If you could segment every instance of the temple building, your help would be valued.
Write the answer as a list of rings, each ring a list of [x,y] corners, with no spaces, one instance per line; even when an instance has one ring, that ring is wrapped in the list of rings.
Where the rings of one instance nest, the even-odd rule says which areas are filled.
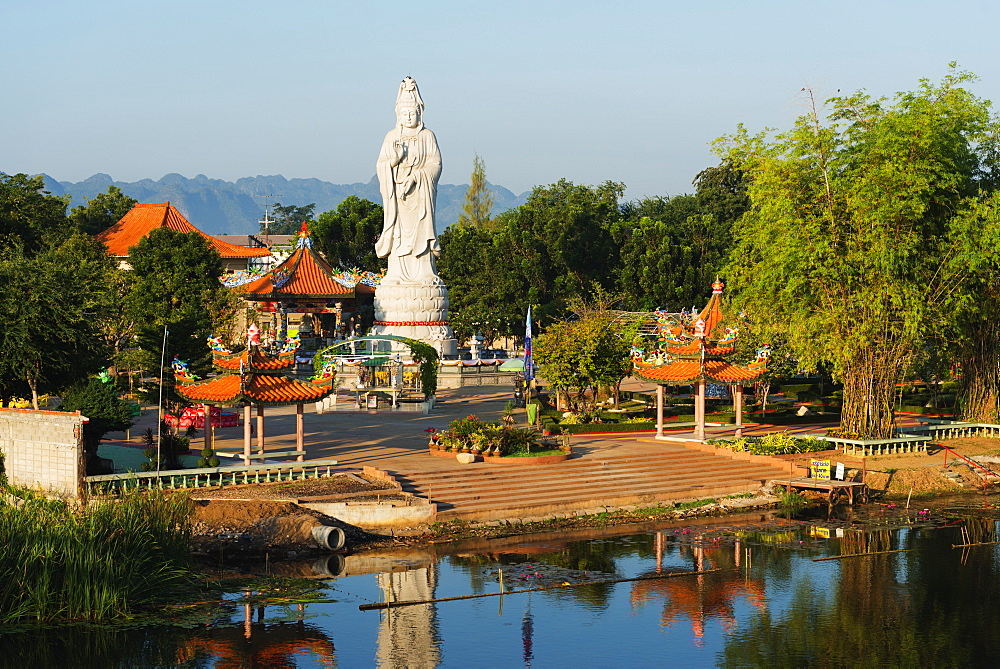
[[[97,235],[97,239],[104,243],[108,250],[109,255],[116,257],[122,267],[129,267],[128,260],[129,250],[154,229],[164,227],[180,232],[189,233],[193,232],[203,236],[222,258],[224,268],[227,272],[244,271],[267,260],[271,255],[270,249],[265,247],[256,248],[234,244],[204,233],[193,225],[169,202],[158,203],[136,204],[123,218],[106,230]]]
[[[329,369],[308,381],[300,381],[285,375],[294,365],[294,348],[286,348],[277,356],[267,356],[260,351],[260,331],[255,324],[247,332],[248,344],[245,352],[233,355],[215,342],[213,346],[214,365],[223,374],[206,380],[197,380],[187,373],[185,364],[175,360],[175,393],[187,401],[201,404],[204,415],[211,416],[212,406],[244,407],[244,447],[242,456],[245,464],[249,465],[252,459],[294,455],[299,462],[304,460],[304,404],[320,401],[335,391],[333,372]],[[265,452],[264,406],[296,406],[296,449],[290,452]],[[252,452],[252,409],[255,405],[257,409],[256,431],[257,453]],[[211,430],[205,430],[206,440],[211,438]],[[213,448],[208,440],[205,447]]]
[[[341,339],[356,334],[363,334],[372,323],[374,316],[372,305],[380,276],[371,272],[335,270],[314,248],[307,226],[303,222],[293,253],[281,263],[262,276],[234,288],[248,302],[254,303],[260,313],[272,315],[271,338],[281,340],[281,330],[296,329],[300,338]]]
[[[713,294],[705,308],[686,323],[674,319],[661,324],[657,344],[652,351],[637,350],[633,351],[634,377],[657,384],[657,438],[663,438],[664,386],[693,386],[695,403],[695,439],[704,441],[706,424],[705,413],[706,388],[709,383],[732,386],[737,435],[742,433],[743,386],[751,384],[766,371],[766,352],[758,354],[758,360],[746,367],[727,362],[726,357],[734,352],[738,332],[736,328],[724,326],[721,300],[724,284],[716,278],[712,286]]]

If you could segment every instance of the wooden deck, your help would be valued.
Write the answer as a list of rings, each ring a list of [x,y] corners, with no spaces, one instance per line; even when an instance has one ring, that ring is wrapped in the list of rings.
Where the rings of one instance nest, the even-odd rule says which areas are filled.
[[[795,490],[817,490],[827,492],[827,498],[828,504],[831,508],[838,497],[842,495],[847,498],[848,504],[853,505],[857,494],[858,501],[862,503],[867,502],[868,492],[867,485],[862,482],[853,482],[803,477],[780,479],[771,480],[771,484],[784,486],[788,492]]]

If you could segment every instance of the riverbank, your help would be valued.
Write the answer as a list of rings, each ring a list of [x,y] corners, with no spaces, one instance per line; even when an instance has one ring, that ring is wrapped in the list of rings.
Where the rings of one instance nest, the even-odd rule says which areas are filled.
[[[666,502],[605,507],[575,513],[474,522],[456,520],[380,533],[369,532],[304,509],[286,498],[294,491],[286,483],[241,487],[241,500],[198,501],[193,518],[197,557],[213,559],[221,552],[254,560],[265,554],[277,559],[323,554],[307,530],[317,524],[336,525],[344,530],[350,550],[368,550],[516,536],[526,534],[720,517],[755,510],[763,513],[778,508],[779,498],[766,490],[676,503]],[[867,511],[862,505],[855,508],[862,515],[878,512],[880,503],[903,506],[907,500],[929,504],[933,499],[960,494],[976,502],[985,490],[996,490],[996,481],[966,462],[933,447],[929,453],[873,457],[852,465],[863,471],[875,500]],[[998,453],[998,440],[975,438],[949,441],[948,448],[969,458]],[[795,458],[806,462],[812,455],[803,453]],[[379,496],[391,491],[372,491]],[[268,499],[281,495],[287,499]]]

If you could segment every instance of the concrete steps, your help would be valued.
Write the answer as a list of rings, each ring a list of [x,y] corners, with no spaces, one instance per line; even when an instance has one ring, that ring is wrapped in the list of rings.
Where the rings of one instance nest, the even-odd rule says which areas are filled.
[[[778,478],[784,473],[779,468],[688,450],[681,447],[661,446],[647,454],[616,455],[607,453],[587,454],[563,463],[548,466],[482,463],[420,472],[394,472],[404,490],[425,497],[430,496],[438,506],[438,519],[476,521],[564,514],[569,511],[713,497],[755,490],[769,479]]]

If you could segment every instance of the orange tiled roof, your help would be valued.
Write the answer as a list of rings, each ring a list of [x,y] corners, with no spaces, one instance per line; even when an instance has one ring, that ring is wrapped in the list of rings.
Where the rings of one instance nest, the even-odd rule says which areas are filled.
[[[283,370],[293,366],[295,362],[293,356],[283,359],[271,357],[257,351],[254,351],[248,366],[247,361],[248,351],[244,351],[242,354],[225,358],[217,358],[214,362],[215,366],[224,369],[232,371],[238,371],[242,364],[248,372],[250,369],[263,371],[265,372]]]
[[[196,228],[174,207],[169,202],[159,203],[136,204],[122,219],[106,230],[98,234],[97,238],[105,244],[110,255],[127,258],[130,249],[155,228],[166,227],[179,232],[195,232],[206,238],[214,249],[224,258],[236,258],[265,257],[271,254],[269,249],[238,246],[215,238]]]
[[[636,366],[633,373],[639,377],[657,383],[668,385],[684,385],[703,380],[722,385],[736,385],[745,383],[757,378],[766,371],[766,367],[750,368],[734,365],[723,360],[706,360],[703,364],[696,360],[678,360],[671,363],[655,367]]]
[[[281,376],[265,375],[248,375],[241,378],[239,373],[215,378],[203,383],[188,385],[177,384],[174,391],[182,397],[191,401],[225,404],[235,404],[243,402],[271,405],[284,405],[318,401],[334,391],[332,385],[322,387],[304,383]]]
[[[668,346],[666,352],[672,356],[700,355],[702,351],[701,345],[703,341],[696,339],[684,344],[673,346]],[[704,349],[705,355],[727,355],[731,353],[735,350],[735,346],[720,346],[706,341]]]
[[[375,290],[360,283],[354,290],[345,286],[332,278],[333,268],[308,244],[300,243],[294,253],[282,263],[260,278],[243,286],[239,289],[246,298],[264,300],[285,297],[317,297],[321,298],[352,297],[358,292]]]

